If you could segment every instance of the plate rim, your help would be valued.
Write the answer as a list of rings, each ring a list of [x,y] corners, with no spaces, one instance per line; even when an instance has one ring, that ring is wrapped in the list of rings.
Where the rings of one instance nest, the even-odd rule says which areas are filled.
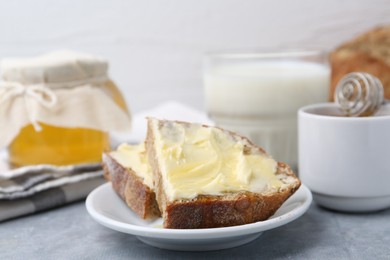
[[[301,204],[297,206],[285,213],[277,217],[263,221],[242,225],[216,228],[194,229],[172,229],[158,228],[126,223],[112,219],[102,214],[95,209],[93,205],[93,200],[98,193],[102,192],[102,190],[110,188],[112,192],[115,192],[112,187],[110,182],[107,182],[94,189],[87,197],[85,203],[87,211],[94,220],[106,227],[121,232],[137,236],[152,238],[171,239],[187,239],[191,240],[198,239],[212,239],[248,235],[265,231],[281,226],[293,221],[303,215],[309,208],[312,202],[312,193],[303,183],[296,192],[302,190],[304,197]],[[297,193],[295,193],[289,198],[291,198]],[[125,203],[123,207],[127,207]]]

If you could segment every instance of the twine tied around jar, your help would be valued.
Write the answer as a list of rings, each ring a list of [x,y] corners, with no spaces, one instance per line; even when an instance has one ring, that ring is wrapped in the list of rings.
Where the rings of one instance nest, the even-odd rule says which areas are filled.
[[[41,131],[42,129],[36,118],[36,116],[30,108],[30,99],[36,100],[39,104],[48,109],[52,108],[56,105],[58,100],[57,96],[53,90],[55,89],[72,88],[91,84],[95,85],[99,85],[108,80],[108,77],[105,75],[87,78],[80,80],[76,80],[64,82],[52,83],[45,83],[26,85],[18,82],[6,81],[0,81],[0,93],[3,88],[4,91],[2,95],[0,95],[0,105],[6,101],[15,98],[19,96],[23,97],[28,118],[30,122],[33,126],[36,131]]]
[[[56,105],[57,101],[57,97],[55,93],[48,87],[42,84],[31,85],[27,85],[27,86],[17,82],[0,82],[0,87],[6,91],[2,97],[1,95],[0,104],[1,104],[7,100],[19,96],[23,96],[27,114],[30,121],[36,131],[41,131],[43,127],[41,127],[36,119],[36,115],[31,111],[29,103],[29,99],[31,98],[36,101],[41,105],[49,109]]]

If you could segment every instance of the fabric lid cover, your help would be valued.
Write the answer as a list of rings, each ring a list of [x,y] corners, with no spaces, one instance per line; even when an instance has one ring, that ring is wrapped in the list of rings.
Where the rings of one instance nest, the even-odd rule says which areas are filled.
[[[130,114],[119,107],[105,87],[109,79],[107,73],[108,63],[104,59],[90,55],[69,51],[57,51],[41,56],[32,58],[8,59],[1,60],[0,104],[0,148],[9,145],[23,127],[32,123],[36,130],[40,130],[39,122],[60,127],[74,127],[87,128],[105,131],[130,131],[131,123]]]

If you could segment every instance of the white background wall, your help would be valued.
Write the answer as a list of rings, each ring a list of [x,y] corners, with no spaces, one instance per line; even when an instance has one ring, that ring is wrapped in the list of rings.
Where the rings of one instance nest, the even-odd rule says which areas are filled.
[[[61,48],[68,48],[98,54],[110,60],[110,75],[121,88],[132,110],[137,111],[151,107],[165,100],[175,99],[201,109],[203,105],[201,69],[203,52],[222,49],[247,48],[288,47],[304,45],[317,45],[330,50],[345,40],[376,25],[390,24],[390,0],[384,0],[261,0],[89,0],[59,0],[55,1],[45,0],[0,0],[0,57],[34,55]]]

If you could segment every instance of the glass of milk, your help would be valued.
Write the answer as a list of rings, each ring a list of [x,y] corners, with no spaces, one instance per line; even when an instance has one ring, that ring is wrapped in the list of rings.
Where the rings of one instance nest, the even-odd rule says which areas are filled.
[[[206,105],[209,117],[218,125],[247,137],[253,142],[263,148],[275,159],[289,164],[293,169],[297,170],[297,112],[300,107],[314,103],[327,102],[330,80],[330,71],[327,52],[305,50],[299,51],[253,52],[236,52],[214,53],[206,55],[204,63],[204,81]]]

